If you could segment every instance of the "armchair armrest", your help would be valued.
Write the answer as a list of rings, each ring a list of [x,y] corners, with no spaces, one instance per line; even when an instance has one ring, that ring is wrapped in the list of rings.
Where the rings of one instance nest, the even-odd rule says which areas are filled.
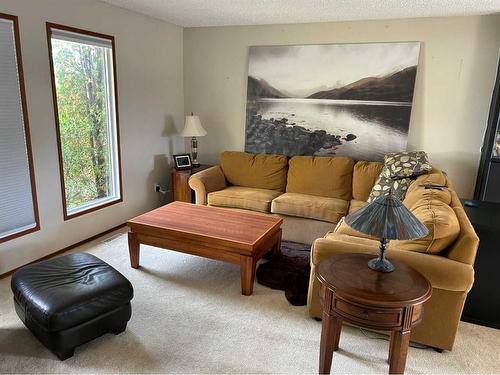
[[[226,182],[225,177],[220,166],[215,166],[194,174],[189,178],[188,183],[191,188],[195,191],[195,196],[196,204],[203,205],[207,205],[207,196],[209,193],[223,189],[226,187]]]

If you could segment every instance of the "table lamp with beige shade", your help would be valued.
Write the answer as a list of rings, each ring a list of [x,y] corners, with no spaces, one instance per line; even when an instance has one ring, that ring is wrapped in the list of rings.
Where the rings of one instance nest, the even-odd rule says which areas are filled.
[[[203,128],[199,117],[191,113],[191,115],[186,116],[184,128],[180,134],[181,136],[186,137],[191,137],[191,149],[192,163],[193,167],[199,167],[200,163],[197,161],[198,151],[198,142],[196,137],[205,136],[207,133],[205,129]]]

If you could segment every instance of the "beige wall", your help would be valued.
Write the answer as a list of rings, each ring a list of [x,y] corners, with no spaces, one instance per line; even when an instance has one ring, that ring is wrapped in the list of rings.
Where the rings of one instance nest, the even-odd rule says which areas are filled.
[[[423,149],[428,152],[432,163],[448,172],[461,197],[471,197],[474,187],[483,136],[493,87],[500,42],[500,16],[414,19],[379,21],[233,27],[193,28],[184,29],[184,79],[185,109],[199,114],[209,135],[200,140],[200,161],[205,162],[216,162],[222,150],[244,150],[245,105],[248,46],[259,45],[343,43],[393,41],[422,41],[420,59],[408,143],[409,150]]]
[[[129,218],[155,207],[159,199],[153,191],[153,185],[156,181],[167,185],[168,172],[166,155],[184,150],[183,142],[170,134],[183,126],[183,105],[182,28],[93,0],[30,0],[1,0],[0,12],[17,15],[19,19],[26,88],[41,224],[41,231],[0,244],[0,274],[125,222]],[[82,28],[115,36],[116,44],[119,110],[121,139],[124,202],[65,222],[63,218],[59,178],[55,130],[45,26],[46,21]]]

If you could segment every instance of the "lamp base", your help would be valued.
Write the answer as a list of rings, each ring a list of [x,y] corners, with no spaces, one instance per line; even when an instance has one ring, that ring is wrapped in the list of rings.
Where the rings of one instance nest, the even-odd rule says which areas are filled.
[[[373,259],[368,262],[368,267],[373,270],[378,272],[389,273],[394,271],[395,269],[394,265],[391,262],[384,258],[382,260],[380,257],[376,257],[378,258]]]

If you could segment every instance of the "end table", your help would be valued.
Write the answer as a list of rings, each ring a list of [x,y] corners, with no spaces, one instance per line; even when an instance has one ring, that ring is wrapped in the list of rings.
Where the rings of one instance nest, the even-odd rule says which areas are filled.
[[[420,322],[423,316],[423,303],[431,297],[432,291],[431,286],[427,279],[415,270],[399,261],[391,260],[396,268],[392,273],[382,273],[369,269],[366,263],[375,256],[367,254],[341,254],[329,258],[319,263],[317,270],[317,277],[321,286],[320,291],[323,307],[319,374],[330,373],[333,352],[338,350],[343,320],[354,325],[376,330],[382,330],[391,331],[390,343],[388,360],[390,365],[389,374],[400,374],[404,373],[411,331],[412,327]]]
[[[188,184],[189,177],[194,174],[208,168],[212,167],[214,165],[207,165],[203,164],[198,167],[194,167],[190,169],[180,170],[172,169],[171,181],[172,185],[172,193],[173,201],[180,201],[190,203],[194,203],[193,192]]]

